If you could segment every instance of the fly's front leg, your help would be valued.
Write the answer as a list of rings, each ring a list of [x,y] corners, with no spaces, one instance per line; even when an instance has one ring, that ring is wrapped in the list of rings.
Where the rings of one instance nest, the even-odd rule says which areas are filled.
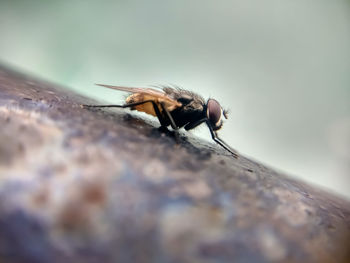
[[[212,127],[211,127],[209,122],[208,121],[206,122],[211,134],[213,140],[221,146],[226,150],[232,154],[234,158],[238,158],[239,154],[226,143],[221,139],[218,137],[215,131],[213,131]]]
[[[202,118],[204,119],[198,119],[200,120],[189,123],[184,127],[186,131],[187,130],[190,130],[195,128],[201,124],[207,121],[207,118]]]

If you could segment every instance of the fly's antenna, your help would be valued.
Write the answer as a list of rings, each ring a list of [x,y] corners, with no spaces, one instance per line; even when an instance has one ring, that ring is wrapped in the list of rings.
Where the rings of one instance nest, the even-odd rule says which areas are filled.
[[[228,119],[228,114],[229,116],[230,110],[228,109],[223,109],[223,116],[226,118],[224,119]]]

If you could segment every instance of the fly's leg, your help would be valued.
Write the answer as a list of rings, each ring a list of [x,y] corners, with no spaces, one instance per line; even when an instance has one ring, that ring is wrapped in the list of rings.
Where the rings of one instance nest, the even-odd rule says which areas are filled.
[[[184,127],[187,131],[195,128],[204,122],[205,122],[209,119],[206,118],[202,118],[204,119],[201,119],[197,121],[190,123],[189,123]]]
[[[176,124],[171,114],[165,107],[163,103],[160,103],[161,106],[163,111],[168,118],[171,126],[174,131],[175,139],[177,143],[178,145],[180,141],[178,130],[179,130],[179,128]]]
[[[170,124],[173,129],[177,131],[179,128],[176,124],[172,116],[171,115],[171,114],[165,107],[163,103],[160,103],[163,111],[164,111],[169,120]]]
[[[232,154],[234,158],[238,158],[238,153],[233,149],[230,146],[217,136],[216,132],[214,131],[210,125],[211,124],[207,121],[206,123],[210,131],[212,138],[215,142],[221,146],[226,150]]]
[[[200,120],[190,123],[189,123],[184,127],[186,130],[190,130],[196,127],[205,122],[207,125],[211,134],[213,140],[222,147],[229,152],[236,158],[238,158],[238,153],[224,142],[224,141],[219,138],[216,133],[212,128],[207,117],[202,119],[198,119]]]

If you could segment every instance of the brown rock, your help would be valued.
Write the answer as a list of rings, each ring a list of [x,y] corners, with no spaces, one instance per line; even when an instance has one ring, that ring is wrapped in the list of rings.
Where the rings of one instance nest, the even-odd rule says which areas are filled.
[[[243,156],[236,160],[214,144],[204,142],[183,132],[178,143],[171,134],[158,132],[158,124],[146,121],[124,110],[85,110],[79,105],[91,101],[62,88],[0,67],[0,262],[350,262],[350,202],[298,181],[290,178]]]

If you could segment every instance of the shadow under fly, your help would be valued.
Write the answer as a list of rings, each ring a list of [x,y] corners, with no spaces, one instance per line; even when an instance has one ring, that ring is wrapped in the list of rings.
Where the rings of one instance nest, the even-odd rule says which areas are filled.
[[[212,139],[218,144],[233,155],[233,157],[238,158],[238,153],[222,140],[218,137],[217,132],[223,125],[223,118],[227,118],[227,111],[223,109],[217,101],[211,98],[206,101],[198,94],[176,87],[175,88],[166,86],[156,87],[158,89],[150,88],[140,88],[117,86],[113,86],[101,84],[97,85],[116,90],[125,91],[130,93],[124,105],[81,105],[84,107],[95,107],[100,108],[107,107],[128,108],[149,114],[158,118],[162,129],[171,126],[175,131],[183,127],[186,130],[190,130],[203,123],[208,126]]]

